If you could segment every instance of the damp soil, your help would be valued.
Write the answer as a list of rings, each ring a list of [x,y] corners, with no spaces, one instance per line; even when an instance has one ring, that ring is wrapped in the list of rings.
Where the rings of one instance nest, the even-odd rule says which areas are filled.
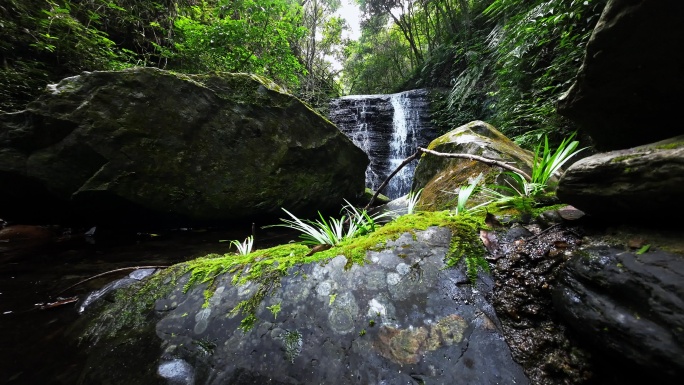
[[[581,245],[581,229],[558,224],[543,229],[537,224],[522,225],[517,224],[509,229],[496,232],[496,247],[492,247],[488,256],[495,285],[493,296],[493,304],[502,323],[504,334],[513,354],[513,358],[525,368],[526,373],[533,384],[585,384],[593,374],[589,356],[584,350],[577,348],[569,332],[556,318],[551,301],[551,294],[558,271],[574,250]]]

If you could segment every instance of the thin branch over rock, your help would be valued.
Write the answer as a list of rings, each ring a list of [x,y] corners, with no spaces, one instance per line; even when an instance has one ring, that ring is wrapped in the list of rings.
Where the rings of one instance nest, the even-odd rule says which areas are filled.
[[[419,147],[416,152],[405,159],[383,182],[363,210],[368,210],[380,193],[387,185],[391,179],[393,177],[404,167],[412,161],[419,158],[423,153],[435,156],[449,158],[460,158],[473,160],[481,162],[491,166],[497,166],[519,174],[524,177],[527,181],[531,181],[531,177],[525,172],[505,162],[495,160],[476,155],[459,153],[454,154],[450,153],[443,153]]]

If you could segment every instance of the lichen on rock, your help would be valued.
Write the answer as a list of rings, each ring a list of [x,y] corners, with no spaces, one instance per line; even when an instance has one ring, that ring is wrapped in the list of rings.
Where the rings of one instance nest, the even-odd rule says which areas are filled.
[[[424,210],[438,211],[448,209],[453,209],[456,205],[459,188],[468,184],[481,173],[485,175],[484,179],[486,184],[493,184],[506,185],[503,169],[490,166],[478,161],[467,159],[444,158],[428,154],[423,154],[416,169],[412,191],[423,190],[418,203],[418,207]],[[499,161],[510,162],[516,167],[528,173],[531,169],[533,156],[530,152],[521,148],[490,125],[481,121],[474,121],[453,130],[436,139],[428,145],[429,150],[445,153],[456,153],[476,155]],[[474,198],[471,203],[483,203]]]

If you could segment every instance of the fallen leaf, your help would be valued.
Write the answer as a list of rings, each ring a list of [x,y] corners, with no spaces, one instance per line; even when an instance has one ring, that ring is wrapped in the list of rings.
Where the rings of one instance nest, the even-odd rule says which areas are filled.
[[[646,243],[646,239],[645,239],[641,237],[636,237],[628,240],[628,246],[632,249],[639,249],[643,247]]]
[[[493,232],[488,231],[484,230],[480,230],[480,238],[482,242],[490,254],[491,253],[492,253],[497,249],[498,245],[495,233]]]
[[[554,243],[554,247],[559,249],[563,249],[568,247],[569,246],[567,242],[565,241],[555,241]]]

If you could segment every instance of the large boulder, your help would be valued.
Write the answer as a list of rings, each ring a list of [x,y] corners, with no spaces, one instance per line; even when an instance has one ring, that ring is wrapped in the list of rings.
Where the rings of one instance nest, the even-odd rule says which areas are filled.
[[[609,0],[587,45],[587,51],[575,83],[559,103],[559,112],[580,124],[583,130],[593,138],[597,148],[604,151],[627,148],[672,137],[681,133],[681,126],[672,123],[671,115],[681,107],[679,100],[684,91],[684,78],[681,74],[684,63],[684,55],[675,54],[684,44],[684,27],[681,21],[684,14],[684,2],[677,0],[651,1],[646,0]]]
[[[446,158],[428,154],[423,154],[416,168],[414,178],[412,191],[423,190],[418,203],[422,209],[438,211],[455,208],[459,187],[467,185],[482,172],[485,176],[484,181],[507,186],[503,173],[505,170],[499,167],[493,167],[477,160],[458,158]],[[529,151],[522,149],[491,125],[482,121],[474,121],[448,132],[431,142],[427,149],[443,153],[455,153],[475,155],[503,162],[507,162],[529,174],[534,156]]]
[[[596,154],[576,162],[566,170],[559,182],[557,195],[560,200],[598,218],[606,221],[627,222],[635,222],[652,221],[653,216],[674,215],[679,218],[684,212],[684,143],[684,135],[671,139],[630,149]]]
[[[635,368],[646,376],[648,381],[664,384],[680,383],[684,370],[684,258],[679,254],[672,253],[653,247],[647,252],[636,251],[626,252],[624,246],[612,247],[604,245],[592,246],[577,252],[564,268],[554,292],[554,303],[561,316],[586,342],[600,351],[619,358],[620,365]]]
[[[363,192],[367,156],[330,122],[268,80],[254,75],[242,74],[181,75],[153,68],[138,68],[130,70],[107,72],[86,72],[48,87],[47,92],[21,112],[0,115],[0,200],[5,218],[48,218],[60,209],[99,221],[139,218],[144,214],[200,221],[223,221],[280,213],[281,206],[300,214],[340,207],[343,198],[352,199]]]
[[[157,281],[173,290],[156,301],[153,320],[127,324],[122,320],[132,313],[151,314],[151,310],[137,305],[135,297],[119,296],[124,306],[108,305],[90,325],[88,357],[79,383],[174,384],[395,384],[417,383],[460,384],[529,383],[521,367],[512,360],[510,352],[501,335],[500,325],[488,299],[491,294],[492,280],[482,273],[476,283],[471,283],[464,257],[456,268],[447,268],[445,262],[453,241],[449,228],[429,227],[424,231],[405,233],[379,250],[365,253],[368,263],[356,265],[342,255],[312,263],[298,263],[281,269],[254,265],[232,269],[234,274],[221,274],[210,284],[195,285],[188,283],[188,274],[174,282],[170,275]],[[282,264],[290,254],[296,255],[303,246],[296,245],[267,252],[283,254]],[[241,278],[254,276],[260,269],[266,278],[240,285]],[[255,318],[233,311],[237,309],[254,309]],[[221,264],[208,259],[206,265],[220,268]],[[256,256],[255,262],[269,260]]]

